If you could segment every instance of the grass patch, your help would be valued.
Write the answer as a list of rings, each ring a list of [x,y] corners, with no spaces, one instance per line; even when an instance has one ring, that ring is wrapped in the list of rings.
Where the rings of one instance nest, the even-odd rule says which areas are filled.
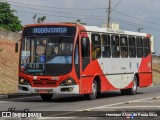
[[[153,72],[152,70],[153,76],[153,84],[158,85],[160,85],[160,64],[153,64]]]
[[[154,72],[153,73],[153,84],[156,85],[160,85],[160,73]]]

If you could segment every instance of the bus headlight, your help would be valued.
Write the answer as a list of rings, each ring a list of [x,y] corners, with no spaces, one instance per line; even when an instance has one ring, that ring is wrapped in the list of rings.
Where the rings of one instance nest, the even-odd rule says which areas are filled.
[[[71,78],[69,78],[65,80],[60,83],[60,86],[67,86],[72,85],[76,85],[76,82]]]
[[[29,81],[22,78],[19,79],[19,84],[25,85],[29,85],[30,84]]]

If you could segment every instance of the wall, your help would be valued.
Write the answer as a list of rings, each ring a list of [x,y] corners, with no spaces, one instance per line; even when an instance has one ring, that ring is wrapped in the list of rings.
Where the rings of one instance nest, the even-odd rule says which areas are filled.
[[[160,56],[154,56],[153,54],[152,59],[152,63],[156,63],[160,64]]]
[[[21,38],[21,33],[18,33],[5,30],[1,29],[0,30],[0,40],[11,40],[16,42],[17,41]]]

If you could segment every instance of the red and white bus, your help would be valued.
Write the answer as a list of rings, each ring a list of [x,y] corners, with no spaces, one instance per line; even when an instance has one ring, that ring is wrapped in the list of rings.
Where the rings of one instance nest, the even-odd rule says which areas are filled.
[[[24,28],[21,40],[19,71],[19,92],[24,93],[39,93],[44,101],[50,100],[54,94],[84,94],[90,99],[95,99],[97,95],[103,92],[110,90],[120,90],[122,94],[129,94],[134,95],[137,91],[137,87],[146,87],[152,85],[152,58],[150,48],[150,35],[145,33],[141,33],[128,31],[118,30],[114,30],[106,28],[101,28],[94,26],[86,26],[76,23],[62,22],[64,23],[42,24],[38,24],[28,25]]]

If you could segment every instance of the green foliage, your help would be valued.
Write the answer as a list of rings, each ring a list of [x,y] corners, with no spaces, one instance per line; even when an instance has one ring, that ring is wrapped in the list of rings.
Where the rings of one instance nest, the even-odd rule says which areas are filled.
[[[36,20],[37,14],[33,14],[35,15],[31,18],[33,18],[33,22],[36,23]]]
[[[80,23],[78,24],[86,25],[86,23],[81,22],[81,19],[78,19],[74,22]]]
[[[46,17],[47,16],[41,16],[43,17],[38,17],[37,22],[38,23],[43,23],[45,21]]]
[[[7,2],[0,2],[0,27],[5,28],[3,29],[9,30],[14,32],[21,31],[22,29],[21,21],[20,21],[18,17],[13,14],[17,11],[11,9],[10,3],[9,5]]]
[[[34,14],[32,18],[34,23],[42,23],[46,20],[46,16],[38,17],[38,19],[37,16],[37,14]],[[37,19],[37,21],[36,22],[36,17]]]

